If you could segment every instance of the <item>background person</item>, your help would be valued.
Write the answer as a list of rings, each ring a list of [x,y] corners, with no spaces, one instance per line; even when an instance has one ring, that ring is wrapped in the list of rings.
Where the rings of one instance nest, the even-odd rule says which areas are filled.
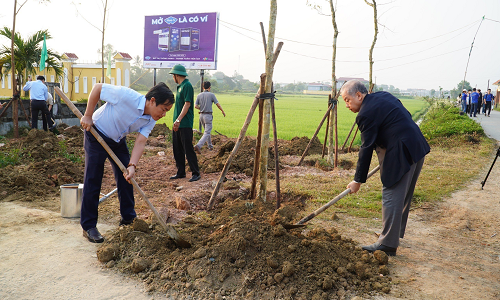
[[[157,120],[163,117],[172,107],[174,100],[173,92],[164,83],[160,83],[149,90],[147,94],[144,96],[129,88],[99,83],[94,86],[89,96],[86,112],[79,122],[85,130],[84,137],[85,163],[84,183],[80,222],[83,229],[83,234],[90,242],[101,243],[105,240],[96,228],[98,217],[98,208],[105,161],[108,157],[112,166],[118,191],[121,218],[120,225],[130,225],[136,217],[133,187],[130,183],[130,179],[135,175],[137,165],[145,147],[147,139]],[[127,174],[123,174],[121,170],[94,136],[89,132],[92,125],[127,169]],[[129,132],[139,132],[136,139],[131,156],[127,148],[126,137]],[[99,99],[107,102],[94,112],[95,107]]]
[[[488,89],[486,94],[484,95],[485,109],[485,117],[486,115],[489,117],[490,117],[491,109],[492,104],[493,96],[491,93],[491,89]]]
[[[225,117],[226,115],[215,95],[211,91],[211,83],[207,81],[208,82],[204,82],[204,92],[200,93],[197,97],[195,104],[196,109],[200,110],[200,124],[204,127],[204,131],[203,135],[196,145],[194,146],[194,150],[199,154],[201,154],[201,149],[206,142],[208,148],[212,151],[213,147],[211,140],[211,133],[212,129],[213,117],[212,103],[216,104],[216,105]]]
[[[184,66],[178,64],[173,67],[169,73],[172,74],[174,80],[178,85],[175,100],[175,104],[173,118],[173,126],[172,139],[174,159],[176,163],[177,171],[176,175],[170,177],[170,179],[178,179],[186,177],[185,160],[187,159],[192,175],[190,182],[199,180],[201,178],[196,154],[192,145],[193,135],[193,128],[194,112],[193,108],[194,98],[194,91],[192,86],[187,78],[188,75]]]
[[[483,99],[483,95],[481,91],[481,89],[478,89],[477,91],[479,96],[478,99],[478,105],[477,114],[481,114],[481,108],[484,114],[484,106]]]
[[[37,76],[37,81],[32,81],[30,75],[26,84],[23,88],[24,91],[30,91],[31,109],[32,113],[31,120],[31,129],[37,129],[38,119],[38,115],[40,111],[42,112],[43,128],[47,132],[47,122],[50,130],[53,130],[55,127],[51,119],[49,110],[48,110],[46,102],[48,98],[48,90],[45,84],[45,77],[40,75],[41,76]]]
[[[376,150],[380,165],[380,177],[383,185],[382,194],[382,217],[383,227],[377,243],[370,245],[361,248],[370,252],[378,250],[384,251],[389,255],[395,255],[400,240],[404,235],[414,189],[423,164],[425,155],[430,152],[430,147],[418,127],[412,119],[411,115],[397,98],[387,92],[379,92],[368,94],[366,88],[360,81],[350,80],[341,88],[341,95],[350,111],[358,114],[355,119],[360,130],[362,143],[359,154],[354,181],[348,184],[347,188],[351,189],[351,193],[356,193],[366,180],[372,158],[373,150]]]
[[[466,115],[467,111],[467,93],[466,89],[464,89],[461,95],[462,106],[462,110]]]
[[[476,88],[473,88],[472,91],[471,95],[470,93],[471,104],[470,117],[474,116],[475,118],[477,115],[477,111],[479,95],[476,91]]]

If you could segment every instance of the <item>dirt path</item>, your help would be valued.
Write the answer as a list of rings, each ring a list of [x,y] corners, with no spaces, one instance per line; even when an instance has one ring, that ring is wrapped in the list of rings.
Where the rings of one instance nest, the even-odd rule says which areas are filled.
[[[23,207],[15,203],[0,201],[0,299],[153,299],[142,290],[142,283],[103,268],[96,258],[96,252],[97,246],[86,241],[82,236],[82,232],[78,219],[64,219],[57,213]],[[100,223],[100,229],[104,232],[112,227]]]
[[[412,212],[406,236],[402,243],[396,258],[392,260],[393,266],[393,282],[401,284],[394,285],[392,294],[394,298],[415,299],[500,299],[500,222],[499,218],[500,212],[500,167],[496,166],[482,191],[479,179],[474,180],[462,190],[455,193],[436,208],[426,209],[420,209]]]

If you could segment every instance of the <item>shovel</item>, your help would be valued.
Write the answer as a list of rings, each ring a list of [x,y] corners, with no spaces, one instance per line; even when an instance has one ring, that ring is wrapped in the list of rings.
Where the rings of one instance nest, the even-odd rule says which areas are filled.
[[[296,223],[294,224],[285,224],[282,226],[286,229],[291,229],[306,226],[306,222],[312,219],[325,210],[337,202],[351,192],[351,188],[348,188],[327,203],[309,215],[305,217]],[[367,179],[369,178],[374,174],[380,169],[380,165],[376,167],[367,175]]]
[[[177,245],[182,248],[187,248],[191,247],[190,243],[185,240],[181,238],[173,226],[169,224],[167,224],[163,218],[152,204],[139,186],[135,180],[135,178],[131,178],[131,181],[134,187],[138,190],[142,197],[145,201],[169,236],[174,240]],[[123,173],[128,173],[126,168],[102,138],[92,126],[90,131],[107,152]],[[57,86],[54,89],[56,93],[60,96],[76,116],[77,116],[80,120],[83,116],[79,110],[75,106]]]

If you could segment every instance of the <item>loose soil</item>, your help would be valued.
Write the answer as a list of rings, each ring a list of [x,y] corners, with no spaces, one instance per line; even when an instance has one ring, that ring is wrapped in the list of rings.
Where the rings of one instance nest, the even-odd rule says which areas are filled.
[[[59,184],[80,182],[83,178],[82,146],[83,134],[79,128],[59,126],[59,136],[32,129],[26,137],[5,142],[2,153],[12,153],[18,148],[21,164],[0,169],[0,210],[4,219],[0,222],[1,257],[0,298],[15,299],[29,296],[17,287],[19,282],[40,286],[34,294],[53,299],[82,299],[82,289],[102,289],[110,297],[129,299],[143,297],[178,299],[352,299],[356,297],[374,299],[498,299],[500,288],[500,244],[498,239],[500,183],[492,178],[498,178],[500,171],[495,168],[483,192],[476,181],[441,204],[412,210],[407,232],[396,257],[362,252],[359,245],[375,242],[374,231],[379,229],[380,222],[336,214],[340,219],[329,221],[315,220],[307,228],[285,230],[282,225],[292,223],[305,215],[303,198],[299,195],[285,195],[283,207],[275,212],[272,192],[268,203],[245,200],[253,163],[255,140],[246,137],[240,149],[243,168],[231,169],[219,194],[215,211],[206,212],[206,206],[219,174],[206,171],[214,161],[224,164],[235,140],[220,136],[213,136],[214,151],[203,149],[199,156],[200,166],[205,170],[200,181],[189,183],[188,178],[175,181],[167,180],[176,170],[170,145],[168,128],[155,128],[137,172],[137,181],[150,200],[169,223],[175,224],[181,236],[193,245],[188,249],[178,248],[157,223],[144,202],[136,195],[138,218],[133,225],[116,228],[120,217],[116,194],[111,197],[99,207],[99,226],[107,241],[101,245],[90,244],[82,236],[78,221],[59,218]],[[317,166],[294,167],[288,163],[297,161],[308,141],[296,137],[297,146],[290,146],[294,142],[279,141],[283,181],[288,176],[304,176],[310,174],[317,176],[343,176],[348,183],[354,172],[346,159],[344,171],[324,169],[319,163],[308,163]],[[78,288],[62,284],[50,285],[56,275],[80,281],[83,273],[92,278],[92,272],[103,273],[109,282],[102,278]],[[108,163],[101,191],[106,193],[114,189],[114,178]],[[30,261],[51,261],[47,266],[30,266]],[[73,256],[85,255],[86,259],[67,265]],[[39,245],[36,251],[25,251],[27,244],[21,241]],[[146,295],[134,285],[142,281]],[[44,279],[47,268],[55,268],[51,275]],[[68,240],[78,244],[76,248],[67,247]],[[62,255],[50,254],[52,249],[59,249]],[[116,282],[120,282],[120,289],[112,288]]]

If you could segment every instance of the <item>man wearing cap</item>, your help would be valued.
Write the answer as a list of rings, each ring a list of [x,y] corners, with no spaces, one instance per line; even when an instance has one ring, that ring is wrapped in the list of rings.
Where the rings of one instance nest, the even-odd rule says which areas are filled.
[[[32,113],[31,120],[31,129],[37,129],[38,119],[38,115],[41,110],[42,113],[43,125],[43,129],[47,132],[47,123],[44,121],[47,120],[48,124],[50,130],[54,130],[55,126],[52,121],[46,102],[48,98],[48,90],[45,84],[45,76],[38,75],[36,81],[32,81],[30,76],[28,77],[28,81],[23,88],[24,91],[30,91],[31,109]]]
[[[341,94],[349,110],[358,114],[355,119],[361,133],[361,144],[354,180],[347,186],[351,193],[356,193],[360,188],[361,184],[366,182],[367,177],[374,149],[378,156],[380,167],[380,177],[383,185],[382,192],[382,218],[383,226],[382,231],[377,242],[371,245],[363,246],[362,249],[371,252],[378,250],[384,251],[388,255],[395,255],[399,244],[399,239],[404,236],[413,193],[426,155],[431,150],[419,128],[412,119],[411,115],[397,98],[385,91],[368,94],[366,88],[360,81],[350,80],[341,88]]]
[[[216,105],[222,113],[224,117],[226,116],[225,112],[214,94],[210,92],[211,87],[211,83],[207,81],[204,84],[204,92],[198,95],[195,104],[195,108],[200,110],[200,122],[204,128],[204,132],[202,137],[194,147],[194,150],[199,154],[201,154],[200,150],[206,142],[209,149],[213,149],[213,146],[211,142],[211,135],[213,116],[212,103],[216,104]]]
[[[198,165],[197,157],[192,144],[193,136],[193,131],[194,109],[194,91],[192,86],[187,78],[188,75],[184,66],[178,64],[173,67],[169,73],[173,75],[174,82],[178,83],[173,116],[173,129],[172,136],[173,152],[176,163],[177,171],[176,175],[170,177],[170,179],[178,179],[186,177],[185,160],[187,159],[192,175],[188,182],[198,181],[201,178]]]
[[[467,90],[465,89],[463,89],[463,91],[461,95],[462,105],[462,109],[463,113],[467,113]]]

